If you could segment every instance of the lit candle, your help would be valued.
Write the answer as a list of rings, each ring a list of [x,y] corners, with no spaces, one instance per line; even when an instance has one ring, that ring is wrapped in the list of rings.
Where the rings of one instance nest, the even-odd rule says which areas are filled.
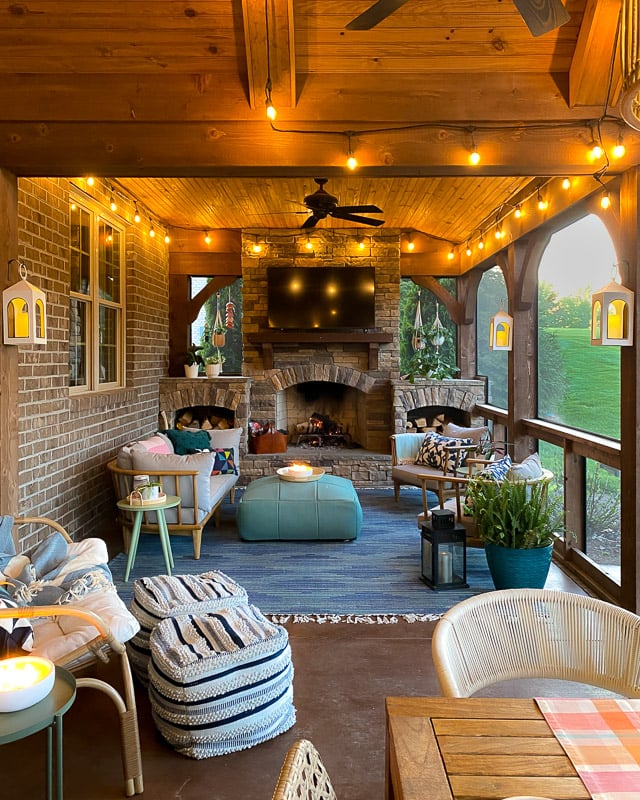
[[[299,464],[295,463],[288,467],[288,473],[296,477],[305,477],[311,475],[313,471],[312,467],[304,464]]]

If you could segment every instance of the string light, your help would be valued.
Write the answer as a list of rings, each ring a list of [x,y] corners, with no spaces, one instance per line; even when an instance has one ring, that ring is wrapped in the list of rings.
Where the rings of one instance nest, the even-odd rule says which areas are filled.
[[[466,248],[465,252],[467,256],[471,256],[472,254],[472,250],[469,242],[467,242]]]
[[[95,180],[93,176],[88,176],[86,179],[87,186],[92,187],[94,186],[95,182]]]
[[[353,172],[358,166],[358,162],[352,151],[351,138],[354,132],[347,132],[348,140],[348,148],[347,167]]]
[[[114,194],[113,189],[111,189],[110,202],[110,208],[112,212],[116,212],[118,207],[115,198]]]
[[[538,188],[537,193],[537,206],[540,211],[545,211],[548,207],[548,201],[542,197],[540,192],[540,188]]]
[[[155,231],[153,225],[153,221],[152,223],[151,218],[149,218],[150,228],[149,232],[149,236],[150,238],[154,238],[155,236]]]
[[[453,247],[451,247],[447,255],[448,260],[451,261],[453,260],[455,256],[455,252]]]
[[[308,235],[305,244],[305,248],[309,251],[313,250],[313,244],[309,236]]]
[[[169,244],[171,240],[170,237],[168,230],[165,233],[164,240],[165,244]]]
[[[480,238],[478,242],[478,248],[479,250],[483,250],[485,245],[484,241],[484,237],[482,233],[481,232]]]
[[[273,88],[270,71],[270,48],[269,29],[268,0],[265,0],[265,19],[266,41],[267,69],[267,76],[265,88],[265,95],[266,117],[272,122],[277,118],[277,112],[273,104],[271,94]]]
[[[519,203],[515,205],[514,216],[518,219],[522,218],[523,211],[522,213],[522,208],[520,203]]]
[[[607,190],[605,189],[602,194],[600,201],[601,208],[605,210],[610,208],[611,204],[611,199],[609,194]]]
[[[206,245],[212,244],[211,243],[211,239],[208,229],[206,232],[205,230],[204,240]]]
[[[137,201],[135,201],[134,204],[134,220],[136,223],[140,223],[141,219],[141,217],[138,208]]]
[[[500,209],[496,215],[496,221],[495,238],[500,241],[503,237],[503,232],[502,223],[499,218]]]
[[[358,247],[360,250],[364,250],[365,248],[365,242],[364,237],[360,237],[358,240]]]
[[[626,152],[626,148],[624,144],[622,132],[619,133],[615,146],[613,147],[612,154],[614,158],[618,159],[624,157]]]
[[[412,238],[412,234],[407,234],[407,247],[408,251],[413,252],[415,248],[415,243],[414,243]]]
[[[262,252],[262,246],[260,242],[256,239],[253,244],[252,247],[252,251],[254,254],[258,254]]]
[[[481,158],[480,153],[478,152],[474,136],[473,129],[471,132],[471,151],[469,157],[469,163],[475,167],[480,162]]]
[[[562,181],[561,185],[563,190],[567,190],[571,188],[571,180],[567,177],[565,177]]]

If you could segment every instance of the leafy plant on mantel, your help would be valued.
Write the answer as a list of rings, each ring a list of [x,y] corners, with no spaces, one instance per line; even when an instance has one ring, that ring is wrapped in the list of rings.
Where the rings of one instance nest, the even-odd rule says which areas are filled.
[[[415,382],[416,377],[425,378],[435,380],[442,380],[454,378],[460,371],[458,367],[449,363],[438,351],[426,347],[415,352],[409,365],[410,371],[406,377],[411,383]]]
[[[185,355],[184,363],[188,366],[198,365],[200,366],[204,366],[204,360],[199,351],[203,348],[192,344],[188,349]]]
[[[477,524],[478,534],[485,544],[492,544],[502,547],[521,549],[527,549],[549,546],[557,536],[556,530],[558,519],[556,503],[548,497],[547,486],[542,482],[528,484],[523,481],[515,481],[505,480],[501,482],[483,479],[477,479],[468,484],[465,503],[466,509],[474,518]]]

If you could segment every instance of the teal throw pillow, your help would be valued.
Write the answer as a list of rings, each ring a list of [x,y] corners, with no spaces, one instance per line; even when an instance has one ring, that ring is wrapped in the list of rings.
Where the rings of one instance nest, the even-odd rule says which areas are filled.
[[[169,438],[174,448],[174,453],[178,455],[187,455],[205,451],[210,451],[211,447],[211,443],[207,431],[200,430],[172,429],[161,432]]]

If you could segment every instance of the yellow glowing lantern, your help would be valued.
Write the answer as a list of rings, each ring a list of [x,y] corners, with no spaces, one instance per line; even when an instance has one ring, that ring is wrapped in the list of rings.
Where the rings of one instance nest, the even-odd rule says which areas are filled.
[[[5,344],[46,344],[46,296],[44,292],[27,281],[27,271],[24,263],[18,261],[21,280],[3,291],[3,340]],[[18,259],[10,259],[10,264]]]
[[[634,293],[617,282],[613,281],[592,295],[591,344],[598,346],[624,346],[633,344],[633,325]]]
[[[24,709],[39,702],[52,690],[55,680],[55,666],[50,660],[41,657],[28,655],[9,658],[0,661],[0,712],[11,712]]]
[[[504,304],[502,301],[500,311],[491,317],[490,321],[489,346],[491,350],[512,350],[513,318],[504,311]]]

